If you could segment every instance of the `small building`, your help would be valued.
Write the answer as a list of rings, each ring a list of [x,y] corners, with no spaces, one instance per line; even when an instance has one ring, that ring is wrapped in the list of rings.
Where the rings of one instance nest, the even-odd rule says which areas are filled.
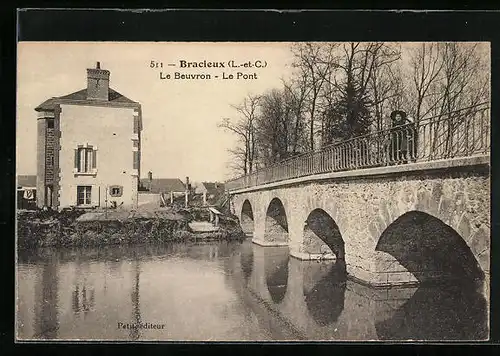
[[[17,209],[32,209],[36,208],[36,189],[37,175],[17,175],[17,188],[16,192],[17,196]]]
[[[179,178],[153,178],[151,170],[148,174],[148,178],[144,178],[140,180],[139,195],[139,206],[144,207],[144,206],[159,207],[174,203],[174,198],[177,198],[181,196],[186,196],[186,186]]]
[[[38,115],[37,122],[37,207],[49,207],[60,210],[67,207],[92,208],[114,205],[135,208],[138,204],[138,192],[140,168],[142,118],[141,105],[110,88],[110,71],[101,68],[98,61],[96,67],[87,69],[87,87],[74,93],[59,97],[52,97],[35,108]]]
[[[149,177],[140,179],[141,191],[146,191],[150,193],[159,194],[161,193],[166,194],[174,193],[175,194],[184,194],[186,190],[184,183],[178,178],[153,178],[151,172],[149,172]]]
[[[195,194],[203,194],[203,200],[204,204],[213,205],[224,195],[225,191],[225,186],[223,183],[215,182],[202,182],[197,186],[195,190]]]

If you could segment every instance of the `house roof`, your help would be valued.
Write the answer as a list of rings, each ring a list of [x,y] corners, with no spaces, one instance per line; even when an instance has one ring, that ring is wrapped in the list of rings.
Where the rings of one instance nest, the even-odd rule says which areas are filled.
[[[36,175],[18,175],[17,178],[17,186],[24,187],[36,187],[37,177]]]
[[[157,193],[164,192],[164,193],[171,192],[185,192],[185,185],[180,179],[176,178],[160,178],[152,179],[150,188],[150,182],[148,178],[144,178],[140,180],[141,185],[149,189],[149,191],[153,193]]]
[[[83,103],[87,102],[92,103],[96,101],[87,99],[87,89],[82,89],[82,90],[63,96],[57,97],[53,97],[45,101],[35,108],[36,111],[53,111],[56,105],[68,101],[80,101]],[[108,102],[114,103],[118,103],[139,104],[116,91],[111,88],[109,88]]]
[[[217,193],[224,192],[225,188],[224,183],[208,182],[202,182],[203,187],[207,190],[208,193],[213,194]]]

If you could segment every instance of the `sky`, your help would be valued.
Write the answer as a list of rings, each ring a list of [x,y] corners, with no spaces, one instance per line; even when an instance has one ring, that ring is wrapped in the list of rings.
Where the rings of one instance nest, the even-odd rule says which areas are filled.
[[[17,174],[36,174],[36,116],[35,107],[50,97],[61,96],[86,88],[86,69],[95,67],[98,60],[102,68],[110,71],[110,87],[142,105],[143,121],[141,164],[141,175],[145,177],[150,170],[155,177],[184,179],[188,175],[192,181],[224,181],[232,176],[229,164],[231,157],[227,150],[235,144],[235,137],[216,126],[224,118],[237,118],[237,113],[230,105],[240,103],[247,94],[257,94],[280,85],[282,77],[290,77],[292,70],[291,64],[292,58],[288,43],[162,43],[158,42],[134,43],[93,42],[51,43],[22,42],[18,43],[17,130]],[[237,63],[259,60],[268,62],[266,68],[179,68],[179,60],[192,61],[226,62],[233,60]],[[197,74],[212,73],[212,80],[174,80],[160,79],[160,70],[163,74],[178,72]],[[242,72],[258,75],[256,80],[221,79],[223,70],[227,75]],[[151,61],[163,64],[163,68],[151,68]],[[176,67],[167,66],[172,62]]]

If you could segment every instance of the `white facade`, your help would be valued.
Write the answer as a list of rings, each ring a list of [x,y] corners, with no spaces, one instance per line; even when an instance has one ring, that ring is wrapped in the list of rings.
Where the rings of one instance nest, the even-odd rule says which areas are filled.
[[[130,207],[137,207],[138,189],[139,167],[134,168],[134,152],[140,149],[133,143],[139,141],[139,133],[134,133],[134,117],[140,115],[137,110],[131,107],[91,106],[83,105],[61,104],[60,120],[59,183],[59,209],[72,206],[91,207],[110,207],[114,201],[117,206]],[[78,172],[75,162],[77,156],[75,151],[79,148],[89,148],[96,152],[88,158],[96,162],[88,163],[87,172]],[[90,201],[78,199],[77,190],[87,192],[90,186]],[[110,196],[113,188],[120,190],[116,196]]]

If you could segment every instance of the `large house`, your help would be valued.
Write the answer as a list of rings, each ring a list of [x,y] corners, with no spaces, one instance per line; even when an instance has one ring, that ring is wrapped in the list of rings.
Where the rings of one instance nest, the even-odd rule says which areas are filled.
[[[141,105],[110,88],[110,71],[99,68],[101,63],[97,62],[96,68],[87,69],[87,87],[71,94],[46,100],[35,109],[38,113],[37,168],[37,207],[45,206],[60,209],[68,207],[101,207],[114,205],[128,207],[137,207],[140,169],[142,119],[141,114]]]

